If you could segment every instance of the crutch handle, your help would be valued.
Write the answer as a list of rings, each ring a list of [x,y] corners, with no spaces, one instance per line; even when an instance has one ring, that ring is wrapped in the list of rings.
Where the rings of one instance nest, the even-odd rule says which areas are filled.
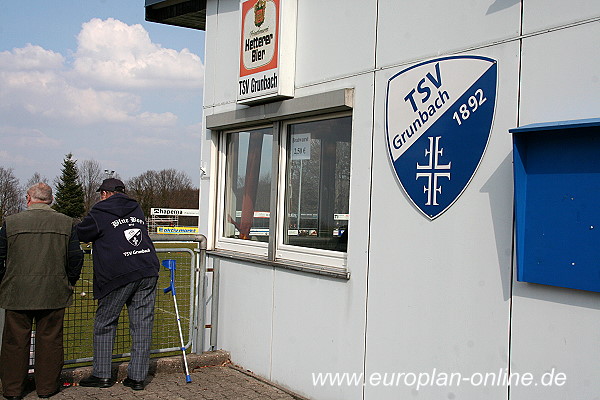
[[[170,286],[166,288],[162,289],[164,293],[172,292],[173,296],[177,295],[176,294],[175,283],[174,284],[175,279],[176,261],[177,260],[170,259],[166,259],[162,261],[162,265],[167,269],[170,270]]]

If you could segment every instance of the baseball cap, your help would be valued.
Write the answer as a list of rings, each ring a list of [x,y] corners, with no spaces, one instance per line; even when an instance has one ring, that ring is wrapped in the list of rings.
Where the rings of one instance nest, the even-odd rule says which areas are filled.
[[[97,190],[97,192],[104,191],[108,191],[113,192],[117,191],[124,192],[125,188],[125,187],[124,183],[120,180],[115,178],[107,178],[109,179],[105,179]]]

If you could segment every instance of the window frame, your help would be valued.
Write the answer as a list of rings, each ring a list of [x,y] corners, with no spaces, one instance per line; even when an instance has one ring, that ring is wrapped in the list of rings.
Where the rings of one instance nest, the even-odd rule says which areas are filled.
[[[330,119],[348,116],[352,118],[351,139],[354,135],[354,116],[353,112],[354,88],[346,88],[270,103],[260,104],[232,111],[207,115],[205,119],[207,132],[212,143],[212,157],[211,168],[214,172],[211,181],[209,223],[209,243],[208,252],[212,256],[329,276],[334,278],[349,279],[350,275],[346,263],[348,251],[327,250],[283,244],[284,204],[279,202],[285,202],[285,188],[279,184],[286,179],[285,163],[287,155],[287,145],[279,142],[287,142],[287,130],[283,128],[294,123]],[[260,243],[231,238],[225,238],[223,234],[224,192],[225,188],[224,177],[226,161],[226,134],[265,127],[272,127],[273,136],[272,167],[272,176],[278,178],[271,181],[271,212],[269,224],[269,243]],[[351,211],[351,187],[348,202]]]
[[[337,113],[327,114],[315,117],[308,117],[297,119],[292,119],[281,121],[281,131],[279,137],[281,143],[279,147],[280,155],[278,181],[278,187],[280,191],[278,194],[277,207],[279,217],[277,221],[277,230],[275,238],[276,248],[275,259],[287,260],[305,262],[342,268],[346,266],[347,251],[339,251],[299,246],[284,243],[285,215],[286,190],[287,186],[287,173],[289,136],[288,133],[290,125],[319,121],[331,120],[346,117],[352,117],[352,113],[343,112]]]
[[[275,132],[273,128],[273,124],[265,124],[244,128],[220,132],[218,139],[219,154],[218,165],[219,176],[224,176],[219,181],[217,185],[217,210],[215,224],[215,229],[216,247],[229,251],[240,252],[259,256],[269,258],[270,250],[270,246],[272,230],[269,223],[269,238],[268,242],[264,242],[252,241],[226,237],[224,233],[225,228],[224,223],[226,203],[226,183],[227,153],[228,135],[252,130],[272,128],[273,141],[275,141]],[[271,211],[272,213],[272,203],[273,199],[271,194]],[[271,148],[275,148],[274,142]]]

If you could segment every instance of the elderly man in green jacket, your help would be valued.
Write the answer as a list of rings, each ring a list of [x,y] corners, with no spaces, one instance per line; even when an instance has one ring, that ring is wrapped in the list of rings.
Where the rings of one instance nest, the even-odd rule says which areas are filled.
[[[72,301],[73,287],[79,278],[83,262],[83,256],[73,224],[73,219],[52,209],[49,205],[53,202],[52,190],[46,183],[39,183],[29,188],[26,195],[28,210],[6,217],[0,232],[0,307],[6,310],[0,357],[0,374],[4,397],[11,400],[21,399],[29,366],[29,346],[33,320],[36,324],[35,379],[37,395],[41,398],[49,398],[59,392],[59,378],[64,363],[63,346],[63,325],[65,309]]]

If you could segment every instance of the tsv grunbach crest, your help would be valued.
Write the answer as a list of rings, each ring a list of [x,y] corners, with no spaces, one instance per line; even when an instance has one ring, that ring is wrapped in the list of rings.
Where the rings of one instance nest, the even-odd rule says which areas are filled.
[[[436,59],[412,66],[391,77],[388,82],[386,105],[386,132],[389,154],[399,181],[408,196],[417,208],[430,219],[438,217],[456,201],[473,177],[486,149],[491,130],[495,106],[497,75],[497,65],[495,60],[478,56],[456,56]]]

